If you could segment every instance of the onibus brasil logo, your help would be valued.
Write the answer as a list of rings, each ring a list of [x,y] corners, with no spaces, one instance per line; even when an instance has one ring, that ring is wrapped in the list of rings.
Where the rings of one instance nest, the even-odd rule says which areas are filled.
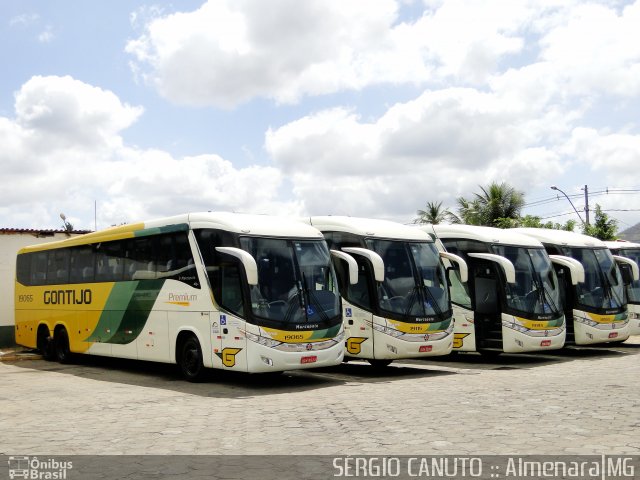
[[[42,460],[37,457],[19,456],[8,456],[9,477],[11,480],[18,478],[38,480],[63,480],[67,479],[67,471],[73,468],[72,461],[62,461],[49,458]]]

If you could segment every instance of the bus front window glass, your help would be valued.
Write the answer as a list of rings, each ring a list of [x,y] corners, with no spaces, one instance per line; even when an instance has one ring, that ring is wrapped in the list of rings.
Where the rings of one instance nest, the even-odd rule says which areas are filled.
[[[258,285],[250,287],[252,312],[257,317],[280,323],[291,324],[326,321],[339,315],[339,298],[337,294],[337,285],[331,264],[328,250],[324,241],[294,241],[290,240],[252,237],[242,237],[240,246],[252,255],[256,261],[258,269]]]
[[[411,243],[409,247],[417,269],[418,279],[422,285],[425,296],[423,303],[425,315],[436,315],[449,311],[449,295],[444,267],[440,261],[439,254],[434,244],[430,243]],[[420,315],[420,312],[415,310],[415,305],[413,311]]]
[[[367,247],[376,252],[383,259],[385,268],[385,277],[378,287],[379,305],[380,309],[389,312],[399,318],[416,317],[435,317],[449,311],[449,300],[444,271],[439,259],[439,255],[433,244],[427,243],[367,239]]]
[[[557,278],[554,272],[550,261],[542,248],[530,248],[501,245],[494,245],[493,250],[495,254],[505,257],[514,265],[516,277],[515,284],[506,283],[506,302],[509,309],[522,313],[538,315],[560,314],[560,302]]]
[[[611,255],[607,249],[571,248],[570,252],[572,257],[581,262],[585,271],[585,283],[579,283],[576,287],[579,303],[589,308],[600,309],[621,308],[623,304],[623,288],[619,271]]]
[[[635,280],[627,287],[628,299],[630,303],[639,304],[640,302],[640,280]],[[625,249],[620,252],[620,255],[630,259],[634,261],[640,266],[640,249]]]

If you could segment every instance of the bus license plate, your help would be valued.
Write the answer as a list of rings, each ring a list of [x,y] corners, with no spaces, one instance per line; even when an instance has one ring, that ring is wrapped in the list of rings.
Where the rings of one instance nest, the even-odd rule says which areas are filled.
[[[424,345],[419,347],[419,352],[424,353],[433,351],[432,350],[432,346],[430,345]]]
[[[608,338],[616,338],[618,336],[618,332],[611,332],[610,334],[609,332]]]
[[[551,340],[542,340],[540,344],[541,347],[547,347],[551,345]]]
[[[314,363],[317,361],[317,356],[306,356],[301,358],[301,364],[305,364]]]

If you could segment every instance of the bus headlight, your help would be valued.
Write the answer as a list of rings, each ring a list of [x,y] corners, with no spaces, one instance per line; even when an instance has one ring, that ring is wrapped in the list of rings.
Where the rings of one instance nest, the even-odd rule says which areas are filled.
[[[372,323],[372,328],[377,331],[391,336],[395,338],[401,337],[405,333],[385,326]]]
[[[581,317],[577,316],[573,318],[575,319],[575,321],[586,325],[591,327],[595,327],[599,325],[598,322],[592,320],[585,317]]]
[[[258,335],[245,331],[244,333],[247,339],[251,341],[267,347],[272,348],[277,346],[281,344],[282,342]]]

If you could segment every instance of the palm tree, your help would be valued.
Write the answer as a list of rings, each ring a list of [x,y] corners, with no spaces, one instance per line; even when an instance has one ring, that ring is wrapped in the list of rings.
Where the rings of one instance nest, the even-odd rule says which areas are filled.
[[[524,193],[519,191],[505,183],[492,182],[487,188],[480,186],[482,193],[474,193],[475,198],[468,200],[463,197],[458,198],[459,210],[459,216],[464,223],[474,225],[498,226],[500,223],[499,219],[518,219],[520,216],[520,212],[524,204]]]
[[[460,221],[455,214],[454,214],[447,209],[442,209],[442,202],[426,202],[426,210],[417,210],[418,218],[415,218],[413,222],[419,224],[427,223],[428,224],[438,224],[447,221],[454,223],[460,223]]]

